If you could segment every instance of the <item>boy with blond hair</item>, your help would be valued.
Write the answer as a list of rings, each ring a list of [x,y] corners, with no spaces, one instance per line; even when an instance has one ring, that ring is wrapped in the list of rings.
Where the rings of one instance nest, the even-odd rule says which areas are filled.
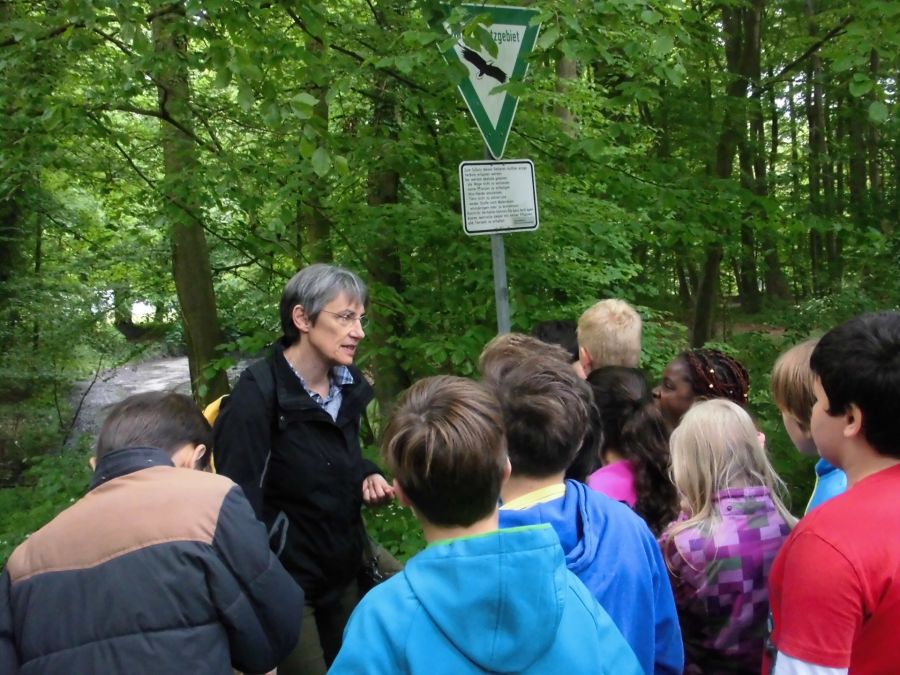
[[[607,299],[594,304],[581,315],[577,329],[580,362],[586,375],[595,370],[605,366],[620,366],[632,368],[638,367],[641,353],[642,329],[642,320],[634,308],[624,300],[614,299]]]
[[[503,421],[496,398],[481,384],[460,377],[440,376],[422,380],[408,390],[391,416],[382,445],[383,455],[393,475],[397,498],[417,515],[429,546],[410,560],[403,571],[370,591],[354,612],[346,629],[342,647],[329,673],[478,673],[483,672],[640,674],[642,670],[634,654],[604,610],[599,607],[583,584],[567,569],[556,533],[547,525],[498,531],[498,497],[510,473]]]
[[[813,388],[815,377],[810,367],[810,359],[819,339],[809,339],[792,347],[778,357],[772,372],[771,383],[774,400],[781,413],[784,426],[791,440],[800,453],[810,456],[819,456],[810,429],[810,420],[815,399]],[[847,490],[847,478],[844,472],[820,457],[815,467],[816,484],[806,508],[805,513]]]

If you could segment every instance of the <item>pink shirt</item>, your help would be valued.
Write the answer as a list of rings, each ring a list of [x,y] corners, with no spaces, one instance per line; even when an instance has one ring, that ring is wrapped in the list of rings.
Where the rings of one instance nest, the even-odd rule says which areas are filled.
[[[626,503],[634,509],[637,499],[634,480],[634,472],[632,464],[629,460],[619,460],[601,468],[589,476],[587,483],[591,488],[616,500]]]

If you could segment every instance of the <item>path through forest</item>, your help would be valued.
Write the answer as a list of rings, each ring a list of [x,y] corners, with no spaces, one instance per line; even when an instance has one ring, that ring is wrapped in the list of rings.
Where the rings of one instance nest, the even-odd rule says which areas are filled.
[[[78,414],[69,437],[70,443],[76,440],[83,434],[89,434],[93,442],[110,407],[131,394],[162,390],[190,394],[190,381],[187,357],[162,357],[148,360],[132,362],[100,373],[96,379],[79,382],[74,386],[70,399],[73,411],[78,409]],[[228,371],[229,381],[234,383],[240,371],[247,363],[241,363]]]

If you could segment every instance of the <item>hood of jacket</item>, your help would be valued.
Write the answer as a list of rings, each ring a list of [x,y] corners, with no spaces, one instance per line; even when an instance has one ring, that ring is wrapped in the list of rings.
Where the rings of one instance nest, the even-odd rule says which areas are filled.
[[[457,649],[484,671],[513,672],[526,669],[553,646],[563,613],[568,582],[564,558],[556,533],[546,526],[507,529],[486,535],[464,538],[433,544],[410,561],[405,572],[414,594],[432,620]],[[528,635],[529,639],[523,643],[521,635]]]
[[[629,508],[599,493],[592,492],[587,485],[573,480],[567,480],[565,493],[563,497],[521,511],[500,510],[501,527],[512,527],[539,524],[553,524],[565,554],[567,567],[578,576],[593,566],[600,552],[601,542],[609,525],[608,520],[617,510]],[[588,499],[595,500],[600,499],[609,501],[604,509],[592,508]]]

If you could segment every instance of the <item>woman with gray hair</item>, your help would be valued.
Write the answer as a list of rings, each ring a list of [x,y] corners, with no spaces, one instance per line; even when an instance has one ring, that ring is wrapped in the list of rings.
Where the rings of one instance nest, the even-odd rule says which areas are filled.
[[[362,503],[376,507],[392,500],[393,492],[376,465],[362,457],[358,434],[361,416],[374,392],[354,362],[359,343],[364,339],[368,290],[356,274],[333,265],[315,264],[302,269],[286,285],[279,305],[283,335],[264,362],[257,362],[246,369],[222,409],[215,426],[215,461],[217,470],[239,483],[269,531],[269,544],[306,594],[306,608],[298,644],[290,657],[278,667],[279,675],[325,673],[339,650],[344,627],[359,596],[356,580],[361,569],[366,536],[360,512]]]

